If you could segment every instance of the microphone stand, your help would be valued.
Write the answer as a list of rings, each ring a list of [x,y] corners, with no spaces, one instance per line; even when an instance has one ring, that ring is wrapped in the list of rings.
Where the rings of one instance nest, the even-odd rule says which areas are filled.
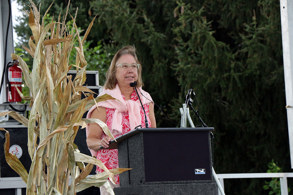
[[[195,113],[198,118],[202,124],[203,127],[208,127],[205,123],[200,116],[198,112],[198,110],[195,110],[190,101],[188,104],[189,108],[190,106],[191,108]]]
[[[129,84],[131,85],[129,86],[133,87],[137,95],[139,100],[144,113],[145,118],[145,122],[146,128],[149,128],[147,117],[144,107],[141,101],[140,97],[136,88],[137,83],[135,82]]]
[[[208,127],[204,121],[203,121],[198,112],[198,110],[195,110],[193,106],[192,105],[193,100],[191,99],[191,95],[195,95],[194,91],[191,89],[190,88],[186,97],[186,103],[187,107],[190,107],[196,115],[198,119],[199,119],[202,124],[203,127]]]

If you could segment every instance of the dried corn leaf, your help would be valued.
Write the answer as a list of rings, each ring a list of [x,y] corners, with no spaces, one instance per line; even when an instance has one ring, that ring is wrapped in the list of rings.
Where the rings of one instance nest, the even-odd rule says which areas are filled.
[[[52,45],[57,44],[62,42],[71,41],[72,39],[72,37],[68,37],[64,38],[54,38],[46,40],[42,43],[44,43],[44,45]]]
[[[53,46],[52,45],[49,45],[45,46],[45,67],[46,65],[51,75],[51,71],[52,63],[54,63],[52,60],[52,56],[54,55],[52,47],[53,49]]]
[[[62,138],[61,134],[55,134],[51,140],[49,156],[49,167],[50,175],[48,181],[48,185],[56,186],[57,187],[59,182],[59,178],[57,177],[58,173],[58,169],[57,169],[59,164],[59,160],[58,156],[60,156],[60,151],[64,151],[66,146],[64,142],[62,141],[61,136]]]
[[[132,168],[117,168],[113,169],[108,170],[115,175],[120,174],[127,171],[132,170]]]
[[[114,99],[116,99],[111,96],[112,95],[105,94],[100,96],[99,96],[94,99],[94,101],[88,101],[88,102],[85,107],[86,110],[89,110],[91,107],[99,102],[105,101],[107,100]],[[87,97],[90,98],[92,97]]]
[[[39,182],[38,182],[41,176],[42,171],[41,170],[41,160],[42,160],[40,156],[42,156],[39,154],[43,152],[43,150],[37,150],[36,152],[30,168],[30,171],[28,177],[26,194],[38,194],[38,191],[40,194]]]
[[[92,94],[96,94],[97,93],[93,91],[88,88],[89,87],[83,86],[78,86],[74,88],[74,91],[79,92],[88,92]]]
[[[8,111],[4,112],[0,112],[0,117],[2,117],[8,115],[12,117],[19,122],[25,126],[28,126],[28,119],[26,118],[22,115],[17,112],[13,111]]]
[[[53,188],[53,192],[57,195],[62,195],[61,191],[60,193],[56,188]]]
[[[81,129],[85,128],[87,125],[85,121],[78,121],[80,122],[76,122],[73,126],[77,126],[82,128]]]
[[[87,123],[95,123],[99,125],[103,130],[106,135],[110,137],[114,140],[116,140],[114,136],[112,134],[107,125],[102,121],[96,118],[88,118],[86,119],[82,119]]]
[[[38,32],[39,32],[42,30],[39,23],[40,23],[40,14],[37,7],[32,0],[29,0],[31,4],[31,6],[33,9],[35,23],[38,28]],[[36,37],[35,38],[36,42],[38,42],[39,38],[38,40],[39,36],[39,33],[37,34],[38,36]]]
[[[45,139],[39,144],[38,148],[41,148],[47,145],[47,144],[50,140],[51,139],[52,139],[55,134],[66,131],[69,127],[68,124],[67,126],[63,126],[59,127],[56,129],[45,138],[47,139]]]
[[[71,101],[70,102],[71,94],[71,86],[72,85],[63,83],[65,85],[64,88],[64,92],[60,94],[56,94],[63,97],[62,98],[60,102],[58,113],[56,117],[56,120],[54,126],[55,129],[58,125],[59,126],[64,123],[64,119],[66,115],[65,114]],[[73,81],[69,80],[70,83]]]
[[[40,35],[40,31],[39,33],[40,27],[38,23],[36,23],[34,14],[32,9],[30,9],[29,20],[29,27],[30,27],[33,34],[33,35],[35,42],[38,42]]]
[[[48,16],[47,15],[54,2],[53,1],[47,9],[45,13],[44,12],[44,16]],[[42,27],[44,27],[45,23],[45,17],[43,17],[42,20]],[[53,18],[52,19],[53,21]]]
[[[98,174],[94,175],[91,175],[84,179],[79,182],[76,186],[76,192],[79,192],[83,190],[93,186],[98,187],[102,186],[107,180],[108,182],[108,176],[107,174],[103,172],[103,173]]]
[[[22,100],[24,97],[24,96],[21,91],[20,91],[18,87],[14,88],[16,89],[18,93]]]
[[[64,45],[62,49],[62,52],[59,53],[66,54],[68,55],[62,55],[60,56],[59,71],[63,72],[68,70],[68,66],[69,56],[68,54],[71,52],[72,48],[72,43],[67,41],[63,43],[65,44]]]
[[[80,153],[75,151],[74,154],[75,157],[75,161],[80,162],[88,163],[96,165],[103,169],[103,170],[109,174],[110,174],[110,172],[104,164],[99,160],[93,157]]]
[[[40,88],[40,83],[42,80],[40,77],[41,72],[42,48],[42,42],[47,34],[48,31],[53,24],[48,24],[44,29],[41,34],[39,41],[36,48],[33,64],[32,77],[32,83],[34,84],[31,93],[32,91],[32,96],[35,97],[37,92]]]
[[[57,161],[58,165],[56,168],[57,168],[57,178],[58,180],[56,181],[58,188],[62,193],[64,190],[63,184],[66,183],[67,179],[67,173],[73,169],[74,163],[74,159],[72,160],[70,156],[71,151],[70,151],[69,147],[70,148],[69,144],[65,144],[63,149],[58,151]],[[68,162],[73,162],[73,164],[71,164],[71,167],[68,167]],[[70,168],[69,169],[69,170],[66,169]]]
[[[62,25],[63,23],[62,28],[60,32],[62,34],[63,34],[66,26],[65,25],[66,20],[68,13],[70,2],[70,0],[69,0],[67,5],[65,15],[64,14]],[[60,21],[60,20],[61,19],[57,20]]]
[[[81,67],[85,67],[87,65],[87,61],[86,61],[83,53],[83,49],[78,47],[75,47],[75,48],[77,52],[77,56],[76,54],[78,61],[78,63],[79,61],[81,65],[79,66]]]
[[[69,169],[71,173],[70,177],[71,175],[71,179],[72,185],[68,189],[68,193],[70,194],[74,194],[75,190],[75,184],[74,186],[75,182],[76,174],[75,157],[75,154],[74,149],[71,144],[70,146],[69,144],[68,148],[69,160],[68,165],[68,169]]]
[[[93,164],[87,164],[87,165],[84,169],[78,176],[75,180],[75,184],[76,184],[88,176],[92,170],[94,166]]]
[[[47,128],[50,128],[53,122],[53,116],[54,112],[53,114],[54,97],[54,86],[53,79],[48,66],[46,66],[46,74],[47,96],[48,110],[47,112],[48,124]]]
[[[40,21],[40,14],[37,7],[32,0],[29,0],[33,9],[33,10],[35,17],[35,21],[38,25]]]
[[[37,191],[41,191],[39,190],[41,189],[37,190],[37,187],[40,186],[40,184],[42,176],[42,167],[43,169],[42,162],[44,153],[44,149],[43,147],[39,147],[35,152],[33,157],[32,162],[30,169],[29,176],[28,174],[27,190],[27,194],[36,194]]]
[[[108,177],[107,173],[103,172],[102,173],[98,173],[94,175],[90,175],[88,176],[84,179],[78,182],[76,188],[76,192],[79,192],[85,189],[93,186],[98,187],[102,186],[108,179]],[[120,174],[126,171],[127,171],[132,169],[126,168],[116,168],[118,169],[113,169],[109,170],[111,173],[116,174]]]
[[[39,132],[40,132],[39,135],[40,142],[44,140],[47,136],[48,134],[47,125],[48,127],[47,122],[47,118],[45,117],[47,114],[43,108],[40,108],[39,112],[41,117],[40,118],[39,129],[40,127]]]
[[[99,96],[96,98],[95,97],[95,102],[98,102],[96,103],[103,101],[110,100],[114,100],[115,98],[110,95],[106,94]]]
[[[85,83],[86,79],[86,69],[84,69],[87,67],[82,68],[79,70],[77,72],[73,82],[75,86],[81,86]],[[77,67],[78,69],[80,68],[78,67]]]
[[[29,45],[30,49],[29,50],[29,54],[33,57],[34,57],[34,53],[36,48],[36,45],[33,40],[33,37],[30,37],[29,41]]]
[[[84,43],[91,29],[96,18],[96,16],[95,16],[88,27],[82,41],[82,45]]]
[[[85,112],[85,109],[84,108],[86,104],[86,102],[84,102],[78,107],[79,108],[75,110],[72,115],[71,123],[74,124],[76,120],[77,121],[80,121],[82,117]]]
[[[35,147],[34,143],[34,131],[36,126],[37,114],[37,109],[40,105],[41,107],[41,97],[40,92],[41,94],[41,88],[40,90],[37,94],[35,98],[35,100],[30,112],[30,115],[28,123],[28,151],[31,158],[32,160],[33,158],[36,145]]]
[[[30,50],[30,49],[24,46],[22,46],[23,48],[24,49],[30,54],[33,59],[34,57],[34,51]]]
[[[56,79],[55,86],[60,86],[61,84],[67,76],[67,72],[63,72],[61,73],[60,71],[60,75],[55,75],[54,79],[55,77]]]
[[[89,101],[89,97],[82,99],[75,102],[68,106],[67,113],[69,113],[73,112],[78,109],[81,104],[83,104],[83,102],[86,102],[85,110],[88,106],[86,105],[91,104],[87,101]]]
[[[10,153],[9,154],[10,142],[10,135],[8,131],[2,128],[0,128],[1,131],[5,131],[5,137],[4,150],[5,158],[7,163],[14,171],[18,173],[21,178],[22,178],[25,183],[27,183],[28,177],[28,173],[24,166],[23,165],[18,158],[14,155]]]

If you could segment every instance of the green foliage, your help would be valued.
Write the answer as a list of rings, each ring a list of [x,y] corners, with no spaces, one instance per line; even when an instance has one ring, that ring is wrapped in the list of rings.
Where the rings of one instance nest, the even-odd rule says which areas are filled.
[[[114,55],[105,51],[107,50],[104,50],[102,45],[101,42],[98,42],[96,47],[90,47],[91,41],[89,41],[85,43],[84,48],[85,58],[86,58],[88,63],[87,68],[87,70],[98,70],[99,72],[99,81],[100,85],[103,85],[105,81],[106,72],[113,56]]]
[[[280,179],[278,178],[274,178],[270,180],[272,181],[266,181],[264,186],[263,187],[264,190],[269,191],[268,195],[279,195],[281,194],[280,183]],[[278,173],[282,172],[282,170],[273,160],[268,164],[268,168],[267,172],[270,173]],[[288,192],[290,192],[290,188],[288,188]]]

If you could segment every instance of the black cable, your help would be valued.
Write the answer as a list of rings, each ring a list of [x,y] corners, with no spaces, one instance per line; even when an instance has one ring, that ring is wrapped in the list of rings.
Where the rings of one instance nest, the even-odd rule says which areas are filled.
[[[133,87],[135,90],[141,105],[144,113],[145,119],[145,124],[146,128],[149,128],[147,117],[144,107],[142,103],[139,95],[137,91],[136,87]]]
[[[11,90],[11,84],[10,84],[8,76],[9,72],[9,68],[13,66],[13,62],[9,62],[6,66],[7,69],[6,70],[5,78],[7,82],[8,90],[8,91],[7,98],[9,94],[9,93]],[[9,99],[8,97],[7,99]]]
[[[200,116],[198,112],[198,110],[195,110],[192,105],[190,101],[189,103],[189,107],[191,107],[191,108],[194,112],[202,124],[203,127],[207,127],[207,126]]]
[[[188,91],[188,95],[187,93],[185,104],[188,106],[186,107],[190,107],[196,115],[198,119],[199,119],[202,124],[203,127],[208,127],[204,121],[202,119],[199,114],[198,110],[195,110],[193,106],[192,105],[193,99],[190,97],[193,95],[195,96],[195,91],[194,93],[193,89],[189,89]],[[197,102],[196,97],[195,97],[195,101]]]
[[[4,48],[5,55],[4,56],[4,68],[1,79],[0,92],[1,94],[3,85],[5,73],[7,72],[6,62],[7,48],[8,37],[8,33],[10,25],[11,15],[11,4],[10,0],[8,0],[9,9],[8,10],[8,20],[6,32],[6,36]]]
[[[23,112],[24,113],[25,112],[27,108],[27,104],[24,104],[24,109],[22,110],[20,110],[14,107],[10,104],[9,103],[9,107],[13,110],[17,112]]]

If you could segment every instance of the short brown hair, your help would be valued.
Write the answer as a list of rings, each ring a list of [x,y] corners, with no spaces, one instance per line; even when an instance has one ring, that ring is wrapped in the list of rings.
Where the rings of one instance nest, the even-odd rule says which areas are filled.
[[[115,88],[118,81],[117,81],[115,73],[116,73],[116,68],[117,70],[116,64],[119,58],[123,55],[128,54],[132,55],[138,64],[140,64],[139,68],[138,69],[138,74],[137,87],[139,87],[143,86],[142,77],[141,72],[142,74],[142,67],[137,57],[136,50],[134,46],[124,46],[124,47],[117,51],[112,60],[109,68],[106,74],[106,81],[104,87],[106,89],[113,89]]]

